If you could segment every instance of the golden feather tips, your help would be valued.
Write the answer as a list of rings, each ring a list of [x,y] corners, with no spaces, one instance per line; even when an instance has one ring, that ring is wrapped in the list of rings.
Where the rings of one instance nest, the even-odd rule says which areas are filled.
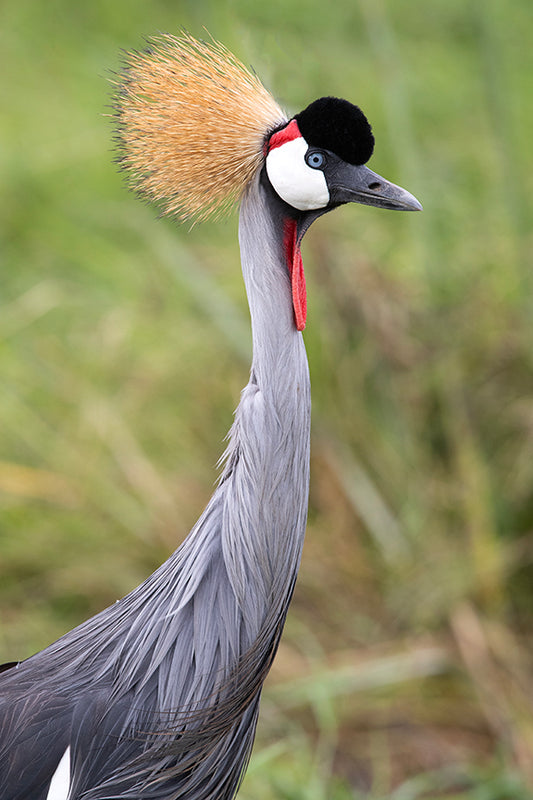
[[[223,212],[239,199],[248,183],[263,163],[263,147],[266,135],[272,130],[287,121],[287,117],[257,77],[220,43],[199,41],[187,34],[177,37],[166,34],[149,39],[147,51],[126,53],[125,68],[117,87],[114,103],[118,124],[119,161],[128,174],[131,187],[160,206],[165,214],[199,221]]]

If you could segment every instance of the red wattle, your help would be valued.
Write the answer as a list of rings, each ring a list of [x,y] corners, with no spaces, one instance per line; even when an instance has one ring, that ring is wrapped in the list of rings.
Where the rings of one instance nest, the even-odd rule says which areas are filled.
[[[297,222],[291,219],[285,221],[284,236],[284,242],[287,264],[291,280],[293,308],[297,330],[301,331],[305,328],[307,312],[307,304],[306,285],[302,259],[300,248],[297,239]]]

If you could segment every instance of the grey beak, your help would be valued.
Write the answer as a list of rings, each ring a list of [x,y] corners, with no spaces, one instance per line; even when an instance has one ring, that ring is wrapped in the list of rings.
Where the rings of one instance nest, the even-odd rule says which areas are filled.
[[[377,174],[364,165],[357,166],[343,162],[328,179],[331,201],[336,204],[352,202],[393,210],[416,211],[422,210],[422,206],[414,196],[404,189],[388,181]]]

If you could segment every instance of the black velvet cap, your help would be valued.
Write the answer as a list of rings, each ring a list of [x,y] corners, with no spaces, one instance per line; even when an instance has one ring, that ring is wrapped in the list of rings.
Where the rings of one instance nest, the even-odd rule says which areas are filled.
[[[326,149],[331,151],[347,162],[356,165],[364,164],[372,154],[374,146],[374,137],[369,123],[366,117],[359,107],[343,99],[332,97],[323,97],[313,102],[302,111],[295,116],[301,134],[310,146]]]

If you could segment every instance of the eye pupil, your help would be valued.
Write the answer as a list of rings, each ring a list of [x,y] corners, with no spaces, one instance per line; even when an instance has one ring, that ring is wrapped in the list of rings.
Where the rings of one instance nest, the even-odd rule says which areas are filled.
[[[325,157],[323,153],[319,151],[310,151],[306,156],[306,161],[309,166],[315,169],[319,169],[324,165],[325,161]]]

